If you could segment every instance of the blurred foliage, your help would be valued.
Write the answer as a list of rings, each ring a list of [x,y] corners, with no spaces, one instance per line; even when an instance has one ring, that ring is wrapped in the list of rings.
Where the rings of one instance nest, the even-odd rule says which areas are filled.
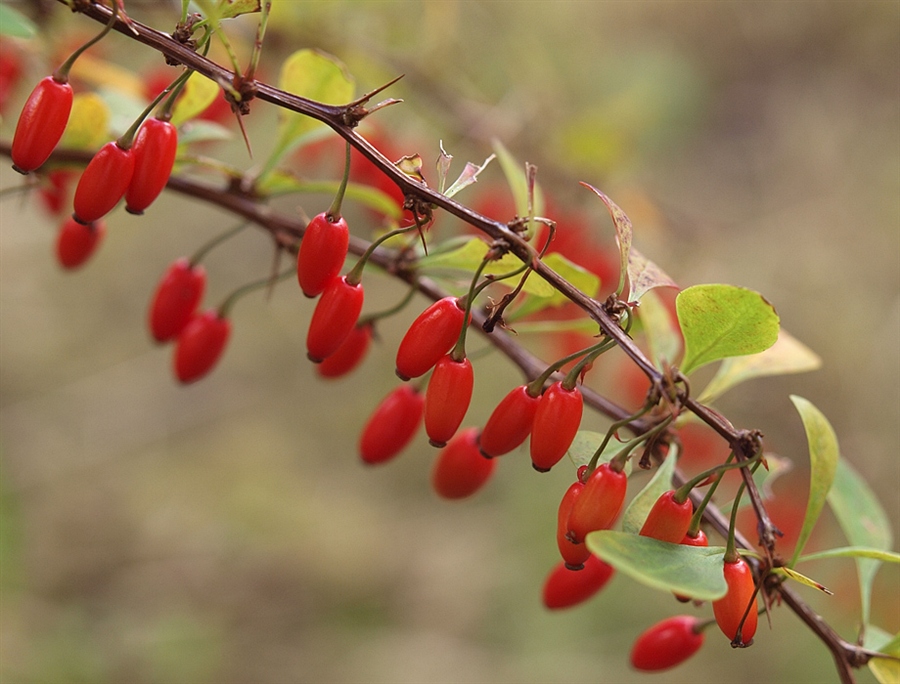
[[[381,340],[360,372],[335,384],[318,380],[301,352],[311,307],[289,283],[236,305],[234,336],[220,369],[197,386],[177,387],[170,377],[170,349],[153,347],[143,327],[147,300],[168,262],[195,249],[231,221],[219,212],[171,194],[139,218],[117,210],[99,255],[79,274],[61,273],[51,258],[55,224],[34,201],[12,196],[0,203],[0,476],[0,680],[23,682],[470,682],[642,682],[623,657],[637,633],[658,619],[687,609],[620,576],[587,606],[549,615],[540,606],[540,586],[556,559],[554,511],[573,474],[564,465],[540,477],[518,453],[503,458],[493,483],[473,500],[452,505],[436,500],[427,484],[433,453],[421,437],[399,460],[381,468],[360,468],[354,440],[367,415],[394,382],[393,351],[419,305],[379,329]],[[550,214],[586,213],[599,246],[612,243],[608,213],[575,182],[584,179],[613,198],[635,223],[635,245],[683,285],[721,281],[759,291],[773,302],[786,328],[823,358],[823,369],[813,374],[756,380],[718,400],[716,407],[741,426],[762,428],[769,449],[795,461],[795,472],[779,479],[777,492],[805,491],[806,444],[787,394],[807,396],[828,416],[840,439],[842,453],[873,486],[892,520],[900,519],[897,449],[900,420],[900,153],[900,87],[898,79],[900,5],[895,2],[727,3],[275,2],[260,77],[275,82],[280,61],[303,46],[339,55],[363,93],[405,73],[386,95],[405,99],[362,129],[395,157],[415,153],[436,160],[440,142],[459,159],[484,159],[498,138],[517,158],[537,163]],[[784,609],[773,611],[773,630],[760,628],[754,648],[736,651],[718,638],[670,676],[692,682],[832,681],[832,661],[812,635]],[[8,3],[40,8],[41,36],[33,41],[2,40],[29,56],[24,80],[4,114],[2,136],[7,139],[27,90],[55,64],[42,56],[96,30],[55,3]],[[247,230],[209,256],[210,306],[271,267],[270,245]],[[852,560],[813,564],[808,571],[837,594],[832,598],[803,594],[846,638],[854,639],[860,605]],[[470,420],[479,423],[519,377],[508,364],[487,359],[478,367]],[[163,59],[117,35],[90,54],[149,79]],[[872,622],[895,634],[900,628],[900,573],[883,567],[875,582]],[[459,200],[491,207],[511,207],[499,166],[491,166]],[[260,160],[275,144],[278,113],[259,102],[245,121]],[[177,12],[163,3],[128,0],[133,17],[170,32]],[[366,278],[367,308],[385,308],[403,296],[403,288],[374,273]],[[292,161],[298,172],[320,181],[338,179],[342,154]],[[256,23],[243,16],[226,27],[242,59],[247,59]],[[242,168],[253,167],[239,137],[205,152]],[[282,198],[275,206],[312,215],[329,205],[325,195]],[[827,511],[806,550],[844,544]],[[591,371],[598,385],[624,377],[613,355]],[[378,219],[350,208],[350,228],[364,235]],[[0,188],[23,182],[4,165]],[[447,236],[453,223],[441,215],[434,235]],[[584,428],[603,430],[604,420],[589,415]]]

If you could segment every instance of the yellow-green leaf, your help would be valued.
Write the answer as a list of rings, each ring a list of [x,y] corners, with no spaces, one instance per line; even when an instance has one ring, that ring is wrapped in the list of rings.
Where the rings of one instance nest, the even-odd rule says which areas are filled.
[[[674,363],[681,352],[681,336],[668,310],[655,292],[647,291],[641,301],[640,306],[635,309],[648,345],[650,357],[656,367],[662,369],[665,362]]]
[[[626,274],[629,274],[630,255],[633,236],[633,228],[630,220],[623,210],[610,199],[606,194],[586,182],[581,182],[582,186],[594,192],[606,206],[613,221],[620,254],[620,277],[617,292],[623,291]]]
[[[818,590],[829,595],[833,595],[833,592],[820,583],[788,567],[778,567],[773,569],[773,574],[780,574],[800,583]]]
[[[171,123],[176,126],[180,126],[184,123],[198,116],[210,106],[220,92],[219,86],[213,81],[199,74],[195,73],[190,76],[183,89],[181,94],[174,107]]]
[[[782,329],[775,344],[761,353],[725,359],[717,370],[716,374],[698,398],[703,403],[710,403],[732,388],[750,379],[767,376],[807,372],[818,369],[821,365],[821,358],[806,346]]]
[[[667,287],[678,288],[677,284],[654,262],[648,259],[632,245],[629,253],[627,269],[629,288],[627,301],[639,301],[648,292],[657,287]]]
[[[218,18],[223,19],[232,18],[244,14],[257,12],[261,12],[261,4],[260,0],[219,0],[218,7]]]
[[[794,565],[811,533],[826,502],[826,498],[834,480],[839,458],[839,448],[836,434],[824,414],[809,401],[793,394],[791,399],[800,415],[806,432],[810,458],[810,492],[803,524],[796,544],[792,561],[789,565]]]
[[[869,668],[880,684],[898,684],[900,680],[900,634],[894,635],[892,639],[889,634],[884,633],[873,626],[869,625],[866,629],[866,647],[880,652],[890,657],[882,658],[872,658],[868,663]],[[878,638],[870,638],[875,634]]]
[[[588,296],[593,298],[597,293],[600,286],[600,280],[598,276],[557,252],[552,252],[542,259],[546,265]],[[546,306],[557,306],[569,300],[563,294],[553,289],[545,283],[546,287],[550,289],[549,295],[541,295],[548,297]],[[528,283],[532,280],[544,282],[542,279],[531,276]]]
[[[109,132],[110,110],[103,98],[96,94],[91,92],[76,94],[73,99],[72,109],[66,129],[60,144],[64,147],[79,149],[97,149],[109,140]]]
[[[0,34],[21,38],[30,38],[37,34],[37,28],[33,22],[16,10],[4,4],[0,6]]]
[[[797,563],[825,559],[842,557],[865,558],[871,558],[887,562],[896,563],[900,563],[900,554],[892,551],[878,549],[866,547],[841,547],[805,555],[798,559]]]
[[[708,363],[727,357],[759,353],[771,347],[778,338],[779,318],[773,307],[758,293],[748,289],[722,284],[710,284],[689,287],[679,293],[676,299],[676,310],[685,342],[685,355],[680,369],[686,374]]]

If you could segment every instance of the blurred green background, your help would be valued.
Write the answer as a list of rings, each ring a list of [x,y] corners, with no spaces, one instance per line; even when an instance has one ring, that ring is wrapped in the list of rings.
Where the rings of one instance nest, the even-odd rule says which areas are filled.
[[[555,560],[555,508],[573,473],[564,465],[538,477],[523,453],[504,456],[490,485],[471,500],[450,504],[432,495],[427,478],[434,453],[421,436],[399,459],[381,468],[362,468],[355,453],[357,433],[379,399],[394,385],[393,354],[413,310],[385,326],[363,369],[344,381],[321,382],[305,358],[305,330],[313,307],[290,282],[279,286],[267,303],[259,292],[236,305],[231,345],[213,376],[183,388],[170,378],[170,349],[151,345],[144,323],[148,299],[165,266],[232,224],[230,216],[180,197],[166,194],[141,219],[116,210],[99,253],[80,273],[62,273],[52,256],[56,223],[29,198],[14,194],[2,200],[0,242],[0,533],[0,679],[5,682],[650,682],[628,668],[627,653],[635,636],[654,621],[689,609],[620,575],[588,605],[551,615],[540,605],[540,588]],[[298,47],[319,47],[344,59],[363,93],[402,72],[407,76],[388,93],[406,102],[378,114],[378,133],[396,151],[436,158],[439,140],[459,159],[483,160],[497,137],[521,160],[532,161],[555,205],[589,212],[600,242],[611,240],[607,211],[575,182],[585,179],[611,196],[634,220],[637,246],[683,285],[721,281],[756,289],[775,304],[785,328],[823,357],[824,369],[808,375],[759,380],[731,392],[716,405],[738,425],[763,429],[769,449],[806,467],[806,438],[787,394],[805,395],[827,414],[839,435],[843,455],[869,480],[895,524],[900,518],[900,344],[900,5],[896,2],[298,2],[275,0],[262,77],[274,80],[279,60]],[[656,679],[668,682],[836,682],[828,651],[784,608],[761,626],[753,648],[735,652],[716,631],[692,661]],[[209,256],[209,306],[271,267],[271,245],[250,229]],[[834,561],[805,568],[837,593],[829,599],[801,591],[847,639],[855,639],[859,609],[852,561]],[[518,376],[512,366],[489,359],[476,368],[476,395],[466,423],[481,423]],[[892,633],[900,630],[900,574],[883,567],[876,584],[873,621]],[[96,54],[146,74],[162,59],[115,35]],[[265,156],[276,114],[261,101],[245,120],[259,160]],[[54,66],[34,57],[4,118],[1,135],[9,140],[18,109],[33,84]],[[96,30],[55,3],[45,3],[53,41]],[[127,2],[133,17],[169,31],[177,16],[165,4]],[[404,289],[377,274],[367,280],[367,309],[388,306]],[[504,190],[496,165],[462,201],[477,201]],[[238,141],[206,151],[248,169],[252,164]],[[254,23],[240,19],[228,28],[244,59]],[[291,197],[278,206],[317,214],[328,198]],[[843,543],[826,513],[822,543]],[[366,235],[368,216],[351,210],[352,229]],[[3,164],[0,188],[23,182]],[[435,229],[446,236],[454,225],[443,216]],[[41,54],[37,43],[16,48]]]

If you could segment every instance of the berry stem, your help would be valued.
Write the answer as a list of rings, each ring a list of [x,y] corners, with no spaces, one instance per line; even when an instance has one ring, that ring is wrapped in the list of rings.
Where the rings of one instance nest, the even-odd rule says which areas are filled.
[[[347,141],[346,145],[345,162],[342,180],[333,201],[328,210],[326,216],[331,223],[338,221],[341,217],[341,206],[349,180],[352,146]]]
[[[361,280],[364,269],[370,257],[381,244],[396,236],[404,234],[416,229],[418,225],[412,225],[395,229],[384,234],[376,239],[368,246],[351,271],[347,274],[346,279],[349,285],[357,285]]]
[[[59,83],[67,83],[70,71],[78,57],[80,57],[85,51],[98,42],[110,32],[118,17],[118,5],[113,3],[111,15],[106,25],[98,34],[78,48],[54,71],[52,75],[53,79]]]
[[[220,244],[226,241],[244,229],[250,222],[245,221],[212,239],[202,246],[194,253],[190,259],[190,265],[193,267],[200,263],[211,250]]]
[[[277,282],[285,279],[290,276],[295,276],[296,271],[293,266],[281,273],[249,283],[237,289],[230,294],[218,308],[218,313],[220,318],[227,317],[231,309],[238,299],[255,290],[270,286]]]

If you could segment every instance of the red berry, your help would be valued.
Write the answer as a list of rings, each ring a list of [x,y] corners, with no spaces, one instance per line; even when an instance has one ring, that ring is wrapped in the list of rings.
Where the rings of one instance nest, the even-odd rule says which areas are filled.
[[[70,169],[57,168],[50,171],[45,175],[45,180],[39,187],[37,191],[42,204],[50,214],[55,216],[61,214],[68,202],[69,191],[71,182],[76,177],[76,172]]]
[[[364,462],[370,464],[383,463],[391,459],[406,447],[415,435],[422,420],[424,398],[417,388],[404,384],[391,391],[382,401],[370,417],[361,434],[359,444],[359,453]]]
[[[342,268],[348,252],[349,236],[348,226],[343,218],[332,220],[327,213],[320,213],[310,221],[303,236],[298,253],[297,264],[298,281],[303,292],[307,297],[314,297],[320,294],[331,280],[338,276]]]
[[[315,367],[319,376],[325,378],[338,378],[350,373],[362,360],[371,342],[373,331],[371,323],[366,323],[355,326],[335,352],[326,358]]]
[[[587,559],[582,570],[575,571],[568,568],[564,562],[558,563],[547,577],[544,584],[542,595],[543,603],[548,609],[555,610],[571,607],[584,602],[601,590],[614,574],[614,568],[595,556],[591,555]]]
[[[634,668],[644,671],[660,671],[674,667],[688,659],[704,644],[704,632],[699,629],[700,620],[692,616],[674,616],[658,623],[641,634],[634,643],[631,653],[631,663]]]
[[[689,527],[693,513],[692,501],[688,498],[680,504],[674,499],[675,491],[669,490],[661,495],[653,505],[640,531],[640,535],[675,544],[681,543],[686,534]]]
[[[582,543],[587,534],[594,531],[609,529],[617,519],[624,503],[627,486],[627,477],[624,472],[618,472],[612,469],[608,463],[603,463],[594,470],[587,480],[583,493],[574,506],[568,520],[568,533],[571,540],[576,543]]]
[[[483,454],[490,457],[496,457],[510,452],[522,444],[531,432],[535,413],[541,396],[530,396],[527,386],[523,385],[512,390],[496,407],[482,430],[480,437],[480,447]]]
[[[591,555],[586,545],[581,543],[575,544],[568,535],[569,520],[574,506],[583,496],[585,486],[580,480],[576,480],[568,489],[561,500],[558,510],[556,539],[559,550],[567,568],[571,570],[579,570],[583,568],[586,561]]]
[[[125,194],[126,210],[133,214],[142,214],[159,195],[167,183],[173,167],[177,150],[177,129],[170,123],[154,117],[145,120],[135,137],[132,148],[134,157],[134,170]]]
[[[734,642],[737,637],[738,629],[749,606],[749,610],[746,619],[741,627],[741,643],[748,645],[752,640],[757,628],[758,617],[755,602],[755,584],[751,568],[743,558],[739,557],[736,561],[730,562],[726,560],[724,564],[724,576],[729,590],[724,597],[713,602],[713,609],[717,624],[726,636]]]
[[[194,316],[178,336],[175,349],[174,362],[175,374],[179,381],[185,384],[196,381],[209,373],[218,361],[230,336],[231,324],[229,319],[220,317],[219,312],[213,309]]]
[[[56,251],[58,261],[65,269],[74,269],[84,264],[95,251],[106,232],[105,223],[101,221],[85,225],[77,222],[70,217],[64,221],[57,236]]]
[[[572,443],[580,425],[583,409],[582,393],[577,388],[567,389],[560,382],[556,382],[544,392],[538,405],[534,420],[531,436],[530,447],[532,462],[535,469],[541,472],[549,471],[565,454]]]
[[[76,187],[74,199],[74,215],[77,220],[83,223],[94,221],[105,215],[117,204],[124,194],[132,177],[135,163],[133,150],[120,147],[117,142],[113,141],[106,144],[95,154],[82,174]]]
[[[193,266],[187,258],[180,258],[170,265],[157,287],[149,309],[149,327],[152,335],[156,341],[163,342],[173,339],[178,336],[191,319],[201,300],[205,289],[206,279],[205,269],[200,265]]]
[[[11,147],[11,157],[14,169],[19,172],[25,174],[41,166],[49,157],[63,135],[72,108],[73,94],[70,84],[56,81],[51,75],[41,80],[34,89],[25,104],[18,120]]]
[[[496,461],[482,456],[477,445],[478,428],[468,428],[455,435],[439,454],[432,470],[432,485],[438,496],[449,499],[456,499],[468,497],[480,489],[487,481],[495,470]]]
[[[6,105],[18,82],[22,72],[22,62],[18,52],[4,48],[0,50],[0,113],[4,110]]]
[[[354,328],[361,312],[364,298],[364,291],[361,285],[348,282],[345,275],[332,280],[324,290],[313,313],[307,336],[308,358],[315,363],[320,363],[335,352]]]
[[[399,346],[396,359],[396,373],[403,380],[421,376],[434,366],[442,356],[449,352],[456,342],[461,332],[465,313],[458,299],[454,297],[446,297],[432,304],[415,319],[406,333]]]
[[[472,366],[467,357],[458,362],[448,354],[437,362],[426,389],[424,415],[425,426],[431,445],[442,448],[456,432],[464,418],[471,400],[474,380]]]

